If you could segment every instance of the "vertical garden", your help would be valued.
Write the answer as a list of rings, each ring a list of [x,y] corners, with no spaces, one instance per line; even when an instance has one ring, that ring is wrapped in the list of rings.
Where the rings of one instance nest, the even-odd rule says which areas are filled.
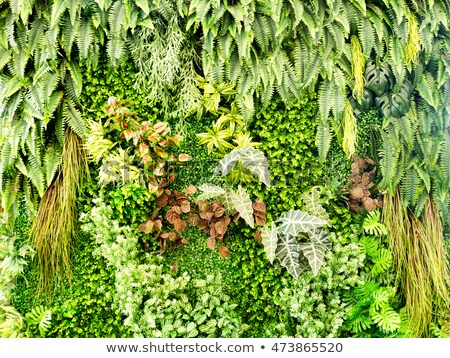
[[[450,337],[450,1],[412,0],[306,0],[0,0],[0,337]]]

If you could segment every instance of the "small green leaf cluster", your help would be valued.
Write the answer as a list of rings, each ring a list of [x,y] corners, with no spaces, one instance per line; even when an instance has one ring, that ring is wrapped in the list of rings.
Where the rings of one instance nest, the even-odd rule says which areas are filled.
[[[306,97],[297,101],[291,106],[285,106],[280,99],[275,99],[262,111],[256,115],[254,120],[249,125],[250,133],[258,141],[262,143],[259,149],[266,153],[270,170],[271,188],[254,187],[255,194],[267,205],[268,219],[274,219],[284,212],[300,206],[301,199],[297,192],[305,192],[314,184],[322,183],[323,174],[315,146],[315,117],[317,110],[317,102],[311,97]]]
[[[285,279],[282,280],[282,289],[278,291],[274,298],[274,302],[282,312],[282,319],[279,324],[275,326],[273,330],[265,333],[269,336],[318,337],[338,337],[346,317],[345,306],[342,293],[361,282],[358,273],[363,263],[364,255],[356,243],[342,245],[339,237],[333,244],[333,250],[325,253],[326,259],[324,264],[316,277],[310,272],[301,275],[297,281],[289,282]]]
[[[221,288],[221,276],[207,276],[206,281],[201,279],[192,281],[186,272],[176,275],[166,270],[162,262],[163,257],[145,253],[138,248],[138,240],[130,227],[120,225],[118,221],[113,219],[113,209],[103,203],[97,198],[91,212],[80,217],[83,232],[91,234],[99,247],[94,250],[94,254],[105,258],[109,267],[115,272],[115,280],[114,289],[110,296],[114,302],[114,307],[125,316],[124,325],[128,327],[134,336],[157,337],[237,337],[244,328],[233,304],[229,303],[230,299]]]
[[[362,221],[361,230],[359,237],[359,245],[364,255],[364,267],[359,274],[363,282],[345,294],[346,310],[347,314],[344,331],[349,330],[353,336],[364,337],[412,336],[408,328],[408,320],[399,298],[397,290],[392,284],[390,275],[392,270],[393,256],[386,242],[387,229],[381,222],[380,210],[361,215],[356,219]]]

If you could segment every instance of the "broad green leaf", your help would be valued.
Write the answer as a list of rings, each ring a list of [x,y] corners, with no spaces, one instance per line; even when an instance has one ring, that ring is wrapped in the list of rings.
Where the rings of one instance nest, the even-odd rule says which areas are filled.
[[[262,243],[268,259],[272,264],[276,256],[276,251],[278,240],[278,235],[276,226],[273,222],[270,228],[267,224],[261,230]]]
[[[282,235],[286,235],[288,234],[295,237],[300,233],[310,233],[317,229],[326,225],[325,221],[315,216],[306,213],[299,210],[291,210],[284,213],[278,218],[277,222],[281,223],[278,228],[278,232]]]
[[[302,200],[304,204],[304,209],[308,214],[313,215],[325,221],[328,226],[330,223],[330,219],[328,214],[322,206],[320,202],[320,196],[319,192],[316,188],[312,188],[310,192],[304,193],[301,196]]]
[[[252,228],[254,228],[254,222],[252,202],[248,193],[239,185],[237,192],[231,189],[228,190],[229,195],[232,202],[235,208],[239,213],[246,223]]]
[[[218,186],[212,184],[207,183],[203,184],[198,188],[202,193],[196,197],[199,200],[208,200],[214,198],[216,198],[225,194],[226,192],[225,190]]]
[[[281,265],[286,268],[291,275],[296,279],[300,276],[303,271],[299,261],[299,255],[297,243],[296,238],[290,235],[279,236],[276,252],[276,256],[280,261]]]
[[[135,0],[136,5],[148,16],[150,12],[149,3],[148,5],[148,0]]]

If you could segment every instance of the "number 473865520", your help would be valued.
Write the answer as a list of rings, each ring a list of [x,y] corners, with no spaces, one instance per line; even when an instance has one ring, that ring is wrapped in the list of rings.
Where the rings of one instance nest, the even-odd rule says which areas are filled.
[[[275,352],[303,352],[307,353],[312,352],[310,353],[321,352],[338,352],[338,353],[343,351],[343,347],[342,343],[333,343],[330,342],[326,343],[276,343],[272,346],[271,350]]]

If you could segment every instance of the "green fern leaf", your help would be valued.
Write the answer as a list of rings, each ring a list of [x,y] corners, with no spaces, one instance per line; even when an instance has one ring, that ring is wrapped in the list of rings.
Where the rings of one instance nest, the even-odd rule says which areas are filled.
[[[63,114],[64,122],[68,124],[68,125],[80,138],[84,138],[86,136],[87,130],[86,126],[79,112],[75,107],[71,101],[64,101],[63,108]]]

